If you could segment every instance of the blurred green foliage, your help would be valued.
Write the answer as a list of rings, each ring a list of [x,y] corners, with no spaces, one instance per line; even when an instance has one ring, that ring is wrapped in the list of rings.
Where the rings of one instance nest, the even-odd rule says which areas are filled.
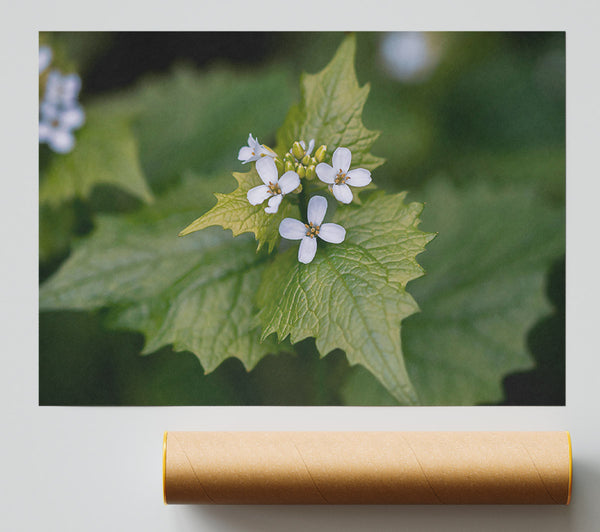
[[[434,34],[429,37],[441,56],[430,76],[420,82],[398,82],[387,75],[378,54],[383,33],[358,34],[358,82],[372,84],[363,117],[366,127],[383,132],[372,151],[388,161],[373,174],[377,185],[391,192],[410,190],[410,199],[425,202],[425,229],[439,231],[439,253],[434,246],[420,257],[430,275],[409,284],[424,312],[406,321],[404,347],[410,358],[409,373],[433,387],[424,396],[425,403],[564,404],[564,395],[565,60],[565,35],[557,33],[462,33]],[[244,65],[223,59],[197,67],[179,65],[162,74],[142,74],[133,87],[118,87],[92,98],[86,95],[85,79],[118,39],[103,33],[76,34],[62,33],[41,36],[55,48],[58,62],[77,69],[85,77],[81,101],[85,108],[101,99],[134,113],[130,128],[135,138],[135,156],[154,196],[161,196],[191,171],[206,177],[242,169],[235,156],[250,132],[271,144],[290,104],[298,99],[297,80],[302,69],[314,73],[325,66],[343,37],[335,33],[283,33],[270,35],[262,64]],[[369,372],[349,365],[340,350],[319,359],[312,339],[295,345],[292,353],[267,356],[249,374],[238,360],[230,359],[206,376],[195,356],[166,348],[145,357],[139,356],[143,343],[141,335],[107,330],[105,312],[41,312],[40,317],[40,404],[396,404]],[[463,394],[460,388],[452,397],[453,377],[440,366],[434,379],[420,366],[422,351],[434,333],[417,331],[429,319],[426,293],[446,290],[453,277],[441,275],[450,257],[459,252],[469,234],[452,235],[452,208],[434,210],[433,200],[440,201],[440,187],[446,187],[465,220],[478,220],[474,189],[509,199],[499,215],[489,219],[484,236],[503,259],[514,253],[537,283],[518,297],[532,297],[537,301],[510,340],[520,352],[518,364],[498,369],[492,377],[494,394]],[[74,240],[84,237],[94,226],[99,212],[128,213],[140,209],[141,203],[116,186],[91,188],[89,196],[40,209],[40,281],[44,281],[64,261]],[[551,236],[545,228],[530,234],[532,249],[510,251],[502,236],[507,219],[527,220],[526,214],[534,218],[531,223],[556,228]],[[42,150],[40,158],[40,187],[59,157]],[[506,290],[491,277],[482,279],[488,290]],[[533,198],[533,207],[521,198]],[[437,396],[438,389],[450,390]]]

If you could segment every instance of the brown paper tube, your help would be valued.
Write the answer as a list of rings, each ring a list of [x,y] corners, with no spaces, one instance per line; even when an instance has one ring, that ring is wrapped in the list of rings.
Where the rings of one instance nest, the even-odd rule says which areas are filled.
[[[165,503],[222,504],[569,504],[571,489],[571,448],[569,432],[167,432],[164,437],[163,478]]]

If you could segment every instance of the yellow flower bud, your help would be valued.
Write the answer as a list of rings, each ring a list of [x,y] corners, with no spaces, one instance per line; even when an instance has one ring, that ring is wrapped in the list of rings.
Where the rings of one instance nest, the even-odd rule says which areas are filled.
[[[288,161],[292,163],[292,165],[295,161],[293,155],[289,152],[287,152],[284,156],[284,162],[288,162]]]
[[[299,165],[296,171],[299,177],[302,178],[305,176],[305,168],[303,165]]]
[[[298,160],[302,159],[305,153],[305,150],[300,143],[301,142],[295,141],[293,144],[292,148],[292,152],[295,158]]]
[[[309,155],[305,155],[302,159],[301,161],[304,166],[305,164],[305,166],[309,164],[311,157]]]
[[[316,176],[315,165],[311,165],[307,167],[306,172],[306,178],[310,180],[314,179]]]
[[[327,145],[321,145],[316,151],[314,155],[315,158],[317,162],[321,162],[324,160],[326,153],[327,149]]]
[[[274,159],[274,163],[275,162],[278,173],[281,174],[284,172],[284,163],[277,157],[275,158]]]
[[[286,160],[284,164],[284,168],[285,172],[290,171],[294,171],[294,165],[291,161],[287,160]]]

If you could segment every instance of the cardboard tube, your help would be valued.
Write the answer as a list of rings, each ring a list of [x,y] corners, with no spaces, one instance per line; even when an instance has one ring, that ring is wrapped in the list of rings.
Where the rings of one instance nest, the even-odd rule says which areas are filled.
[[[571,489],[571,448],[569,432],[166,432],[164,438],[163,463],[164,503],[197,504],[569,504]]]

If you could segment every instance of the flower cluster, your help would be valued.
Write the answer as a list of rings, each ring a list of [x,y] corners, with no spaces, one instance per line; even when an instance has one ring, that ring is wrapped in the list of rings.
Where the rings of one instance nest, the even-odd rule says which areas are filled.
[[[78,102],[78,97],[81,86],[81,80],[77,74],[62,75],[58,70],[53,69],[45,77],[45,88],[42,100],[40,104],[39,133],[39,142],[48,144],[53,151],[60,153],[68,153],[73,149],[75,142],[73,131],[81,127],[85,120],[85,114]],[[52,52],[49,47],[41,46],[39,52],[39,62],[40,76],[45,73],[52,59]]]
[[[307,189],[303,188],[301,179],[312,181],[317,176],[319,181],[327,185],[329,190],[340,203],[349,205],[353,200],[353,194],[350,187],[364,187],[372,181],[370,171],[362,168],[350,169],[352,157],[350,150],[344,147],[338,147],[334,152],[330,164],[324,162],[328,146],[322,144],[312,156],[316,141],[312,138],[307,146],[304,140],[294,142],[291,149],[285,154],[282,161],[272,149],[259,143],[250,133],[247,145],[239,150],[238,159],[244,163],[255,162],[256,170],[263,183],[247,191],[247,198],[251,205],[260,205],[267,201],[267,206],[264,210],[268,214],[276,213],[285,196],[296,191],[303,198]],[[300,240],[298,260],[305,264],[311,263],[316,253],[318,237],[327,242],[336,244],[344,241],[346,232],[342,226],[334,223],[323,223],[328,205],[326,198],[320,195],[310,197],[307,208],[307,222],[285,217],[280,223],[279,232],[282,237],[291,240]]]

